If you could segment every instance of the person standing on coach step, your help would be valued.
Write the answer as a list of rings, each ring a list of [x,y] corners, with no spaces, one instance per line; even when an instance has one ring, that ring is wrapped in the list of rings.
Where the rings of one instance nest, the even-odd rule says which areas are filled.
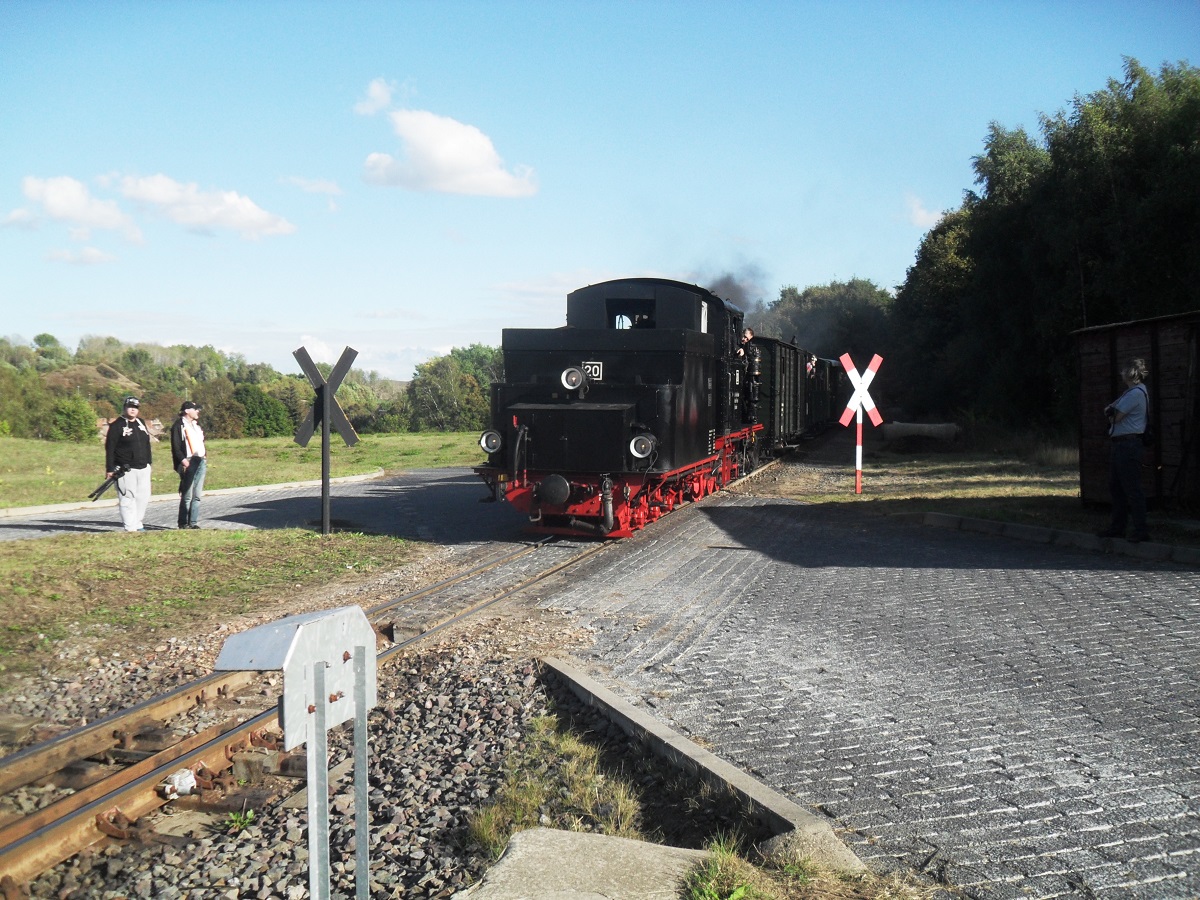
[[[1127,519],[1132,518],[1133,531],[1129,539],[1133,543],[1148,540],[1146,521],[1146,502],[1142,486],[1143,433],[1148,425],[1149,397],[1144,381],[1148,371],[1143,359],[1131,359],[1121,371],[1126,390],[1104,410],[1110,421],[1110,491],[1112,499],[1111,527],[1099,533],[1101,537],[1125,537]]]
[[[144,531],[143,519],[151,493],[151,445],[149,432],[140,417],[140,401],[135,397],[127,397],[123,403],[123,413],[110,423],[105,442],[106,464],[106,478],[112,478],[119,468],[120,474],[116,481],[120,518],[126,532]]]
[[[757,407],[759,400],[761,373],[761,349],[753,343],[754,331],[748,327],[743,330],[736,353],[739,362],[745,369],[743,422],[757,423]]]
[[[171,441],[174,466],[180,477],[178,523],[178,529],[199,529],[198,518],[206,471],[206,451],[203,431],[198,421],[200,408],[194,401],[187,401],[182,404],[179,415],[171,429]]]

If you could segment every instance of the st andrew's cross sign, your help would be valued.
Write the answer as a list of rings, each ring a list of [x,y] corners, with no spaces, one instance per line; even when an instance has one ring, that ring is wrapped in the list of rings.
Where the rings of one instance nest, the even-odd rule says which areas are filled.
[[[873,424],[877,427],[882,424],[882,417],[867,389],[871,383],[882,362],[882,356],[874,355],[866,371],[860,376],[849,354],[845,352],[839,359],[854,390],[845,410],[842,414],[839,421],[843,427],[848,426],[853,417],[857,422],[855,494],[862,494],[862,434],[863,410],[866,409]]]
[[[348,447],[358,443],[358,436],[333,395],[349,371],[357,354],[356,350],[346,347],[327,380],[322,375],[305,348],[301,347],[293,353],[302,370],[308,378],[316,393],[315,401],[308,415],[297,431],[294,441],[302,447],[306,447],[319,423],[321,427],[322,447],[322,535],[330,534],[330,434],[331,426],[340,434]]]
[[[305,348],[301,347],[292,353],[316,392],[317,400],[296,433],[295,442],[303,447],[307,446],[318,424],[322,425],[323,440],[328,440],[329,426],[335,428],[349,447],[358,442],[358,437],[333,395],[348,373],[357,354],[356,350],[346,347],[327,380],[322,375]]]

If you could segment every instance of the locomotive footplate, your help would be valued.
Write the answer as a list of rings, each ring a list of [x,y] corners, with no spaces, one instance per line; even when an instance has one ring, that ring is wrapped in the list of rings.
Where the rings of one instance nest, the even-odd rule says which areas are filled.
[[[530,529],[537,532],[619,538],[629,536],[683,504],[708,496],[751,471],[757,462],[755,433],[763,426],[757,424],[717,439],[715,454],[668,472],[593,474],[526,471],[512,475],[487,466],[474,469],[491,488],[493,498],[501,497],[529,516]]]

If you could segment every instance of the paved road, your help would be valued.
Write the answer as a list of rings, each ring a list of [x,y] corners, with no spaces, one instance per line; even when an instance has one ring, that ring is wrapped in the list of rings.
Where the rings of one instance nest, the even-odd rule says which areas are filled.
[[[520,540],[524,517],[506,504],[478,502],[488,494],[485,485],[466,468],[415,470],[399,476],[331,484],[330,518],[333,530],[350,530],[451,544]],[[206,492],[202,502],[201,527],[225,529],[297,527],[321,528],[321,494],[319,482],[312,484]],[[74,510],[52,510],[25,516],[0,517],[0,540],[22,539],[74,532],[105,532],[121,530],[118,511],[111,501],[106,506],[94,505]],[[145,521],[148,529],[175,529],[178,495],[166,495],[151,501]]]
[[[621,694],[789,796],[832,817],[856,852],[877,871],[910,866],[976,897],[1196,898],[1200,888],[1200,572],[1178,566],[828,511],[787,501],[719,495],[698,508],[680,511],[598,561],[540,605],[568,612],[595,633],[593,663]]]

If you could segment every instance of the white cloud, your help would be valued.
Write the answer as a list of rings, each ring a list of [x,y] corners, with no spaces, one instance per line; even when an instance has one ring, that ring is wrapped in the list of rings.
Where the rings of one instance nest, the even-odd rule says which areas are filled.
[[[396,110],[389,114],[394,129],[403,144],[404,158],[399,160],[386,153],[372,153],[366,158],[364,176],[368,182],[379,185],[404,187],[411,190],[500,197],[525,197],[537,192],[532,169],[520,165],[512,174],[506,170],[490,139],[478,128],[423,110]]]
[[[280,216],[267,212],[248,198],[233,191],[200,191],[196,183],[182,183],[162,174],[152,176],[136,177],[127,176],[121,179],[121,192],[128,198],[155,208],[175,222],[191,230],[205,232],[218,228],[229,229],[248,239],[257,239],[264,236],[294,233],[295,226]]]
[[[90,246],[83,248],[77,252],[66,250],[58,250],[52,251],[47,255],[47,259],[58,262],[62,262],[74,265],[97,265],[115,261],[117,257]]]
[[[95,198],[83,183],[69,176],[61,176],[43,179],[28,175],[22,181],[22,191],[29,200],[39,205],[46,216],[57,221],[65,222],[72,226],[72,237],[81,240],[88,240],[92,228],[120,231],[131,241],[141,241],[141,232],[129,217],[123,212],[115,201]],[[27,223],[33,214],[26,210],[16,210],[5,220],[21,224]]]
[[[908,219],[910,223],[924,229],[930,229],[941,220],[943,213],[931,211],[925,208],[919,198],[910,193],[905,198],[908,211]]]
[[[304,348],[315,363],[326,363],[334,366],[340,357],[342,350],[335,351],[332,345],[326,341],[316,338],[311,335],[303,334],[300,340],[300,347]]]
[[[357,313],[357,318],[379,320],[390,320],[406,322],[427,320],[431,317],[423,310],[418,308],[390,307],[386,309],[366,310]]]
[[[354,111],[361,115],[372,115],[388,107],[391,103],[394,86],[381,78],[376,78],[368,85],[366,97],[354,106]]]
[[[31,230],[37,227],[37,221],[36,216],[27,209],[23,208],[18,208],[11,211],[0,224],[0,227],[14,227]]]
[[[284,180],[309,193],[341,196],[343,192],[336,183],[328,180],[308,179],[296,176],[292,176]]]
[[[304,192],[312,194],[324,195],[328,197],[328,208],[331,213],[337,211],[338,207],[334,197],[341,196],[343,192],[334,181],[308,179],[296,176],[292,176],[283,180],[299,188]]]

